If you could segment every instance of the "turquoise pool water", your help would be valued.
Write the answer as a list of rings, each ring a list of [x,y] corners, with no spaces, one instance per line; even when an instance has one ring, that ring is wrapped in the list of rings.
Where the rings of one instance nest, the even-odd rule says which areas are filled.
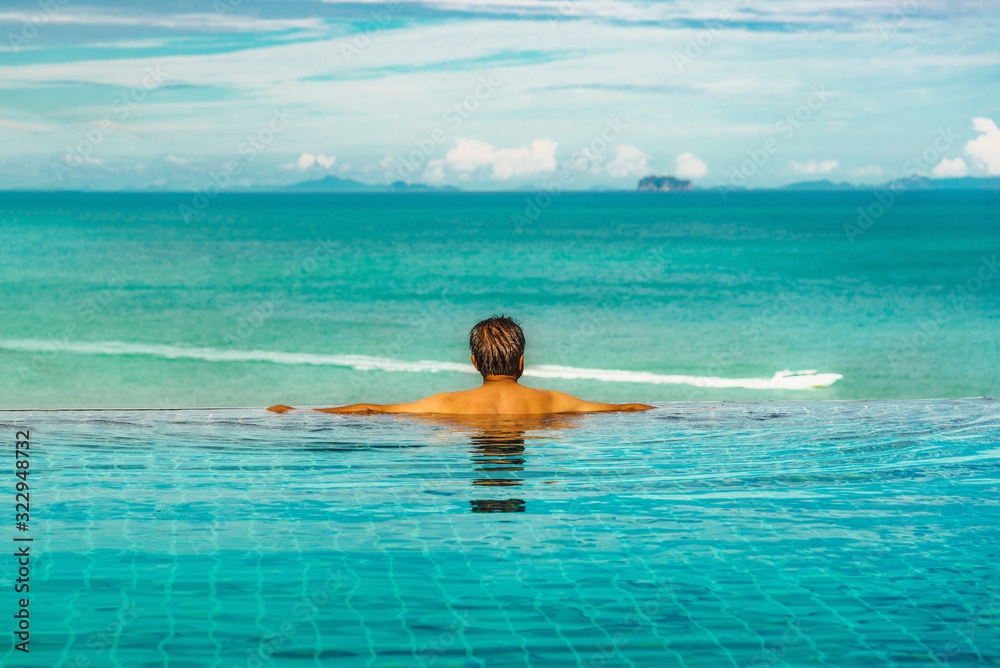
[[[0,422],[11,442],[16,430],[31,429],[32,549],[31,655],[4,650],[4,666],[683,666],[1000,666],[999,401],[970,399],[926,401],[670,404],[655,412],[483,423],[387,416],[275,415],[255,410],[1,412]],[[4,619],[15,609],[10,557],[3,564]]]

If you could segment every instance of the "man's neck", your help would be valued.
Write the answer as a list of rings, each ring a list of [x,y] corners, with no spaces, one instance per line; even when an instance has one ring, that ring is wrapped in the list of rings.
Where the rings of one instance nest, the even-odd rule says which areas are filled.
[[[483,385],[510,384],[517,384],[517,378],[510,375],[491,375],[483,377]]]

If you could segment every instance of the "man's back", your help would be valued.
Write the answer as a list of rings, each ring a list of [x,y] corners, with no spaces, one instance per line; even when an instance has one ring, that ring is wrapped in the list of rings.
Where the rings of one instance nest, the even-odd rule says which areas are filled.
[[[384,405],[372,404],[360,404],[315,410],[332,413],[408,413],[466,415],[533,415],[611,411],[633,411],[654,408],[643,404],[612,404],[591,402],[560,392],[525,387],[517,384],[524,367],[524,339],[522,330],[516,322],[504,316],[495,316],[477,324],[470,333],[471,362],[483,377],[483,385],[469,390],[437,394],[414,402]],[[268,409],[277,412],[291,411],[291,407],[279,404]]]
[[[468,390],[433,395],[414,402],[387,405],[361,404],[316,410],[321,412],[340,413],[427,413],[461,415],[533,415],[611,411],[628,411],[645,410],[653,407],[642,404],[611,404],[586,401],[565,393],[525,387],[512,380],[487,381],[480,387]],[[271,409],[280,411],[287,407],[277,406]]]
[[[568,412],[577,412],[576,405],[583,401],[562,393],[526,387],[516,383],[497,382],[489,383],[473,389],[437,395],[428,398],[440,397],[439,402],[441,413],[489,415],[495,414],[514,415],[529,415]]]

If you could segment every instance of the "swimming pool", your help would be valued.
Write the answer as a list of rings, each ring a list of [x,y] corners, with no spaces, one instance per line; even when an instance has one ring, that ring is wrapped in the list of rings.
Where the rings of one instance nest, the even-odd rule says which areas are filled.
[[[1000,665],[1000,568],[999,563],[1000,403],[992,399],[921,401],[673,404],[654,412],[482,423],[397,416],[352,416],[236,410],[0,411],[11,449],[16,430],[31,430],[31,655],[4,648],[3,665],[60,666],[751,666],[959,666]],[[6,620],[16,604],[9,582],[17,567],[9,557],[3,564]],[[13,471],[6,479],[13,523]]]

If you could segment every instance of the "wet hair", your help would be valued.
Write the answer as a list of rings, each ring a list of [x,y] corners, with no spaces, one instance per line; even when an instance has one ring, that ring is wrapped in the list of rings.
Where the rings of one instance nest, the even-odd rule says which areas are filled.
[[[522,375],[518,363],[525,350],[525,340],[523,331],[517,322],[511,318],[501,315],[491,317],[476,324],[469,332],[470,349],[482,376],[499,375],[506,375],[518,378]]]

